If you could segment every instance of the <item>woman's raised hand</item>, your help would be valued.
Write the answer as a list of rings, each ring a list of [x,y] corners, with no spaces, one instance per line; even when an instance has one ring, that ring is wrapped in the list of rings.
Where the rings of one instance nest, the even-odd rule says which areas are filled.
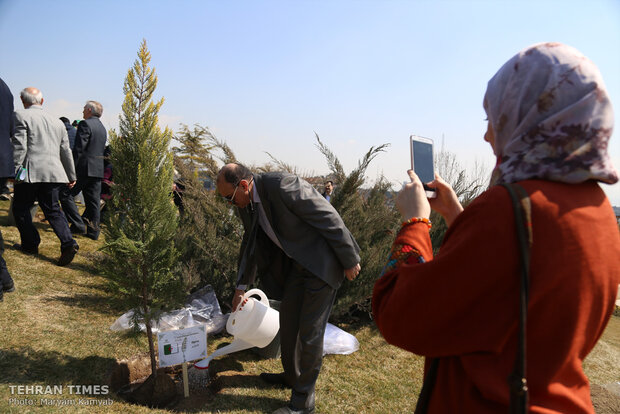
[[[456,218],[463,210],[463,208],[459,201],[457,196],[451,186],[446,182],[437,174],[435,174],[435,180],[426,184],[430,187],[436,189],[436,197],[429,200],[431,208],[443,216],[448,226],[450,226]]]
[[[417,175],[411,170],[407,171],[411,182],[405,184],[402,189],[398,194],[396,198],[396,206],[405,221],[414,217],[425,218],[429,218],[431,207],[429,204],[425,191],[421,182]]]

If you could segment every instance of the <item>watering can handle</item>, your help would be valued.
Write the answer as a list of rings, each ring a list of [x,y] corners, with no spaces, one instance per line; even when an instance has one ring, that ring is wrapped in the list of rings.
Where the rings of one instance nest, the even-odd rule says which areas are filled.
[[[266,295],[262,290],[258,289],[251,289],[244,294],[243,300],[244,300],[254,295],[255,295],[259,296],[261,300],[259,301],[268,307],[270,307],[269,301]]]

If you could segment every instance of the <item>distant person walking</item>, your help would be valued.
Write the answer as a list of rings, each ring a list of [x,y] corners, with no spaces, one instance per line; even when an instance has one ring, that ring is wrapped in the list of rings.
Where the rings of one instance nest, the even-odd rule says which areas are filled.
[[[100,120],[103,110],[102,104],[92,100],[86,102],[83,111],[84,120],[78,124],[75,144],[73,152],[77,176],[77,183],[70,191],[66,190],[62,192],[60,199],[62,206],[73,233],[84,234],[94,240],[98,239],[100,232],[100,209],[101,183],[104,176],[104,153],[107,136],[107,132]],[[73,199],[80,191],[84,194],[85,211],[80,215]]]
[[[10,139],[13,132],[13,96],[4,81],[0,78],[0,175],[5,184],[8,177],[14,177],[13,162],[13,151]],[[0,301],[2,301],[5,292],[11,292],[15,290],[14,283],[8,270],[3,256],[4,248],[4,243],[1,231],[0,232]]]
[[[24,88],[20,95],[24,109],[15,111],[14,116],[15,131],[12,139],[14,155],[14,172],[24,169],[23,177],[16,179],[14,187],[13,213],[21,239],[21,244],[14,246],[25,253],[36,254],[41,240],[36,228],[33,224],[30,210],[36,199],[46,218],[61,242],[61,255],[58,261],[60,267],[69,264],[73,259],[79,247],[72,237],[65,216],[60,210],[58,202],[59,192],[62,187],[75,185],[76,175],[66,129],[60,120],[43,111],[42,106],[44,100],[42,94],[36,87]]]
[[[60,119],[63,123],[64,124],[68,134],[68,136],[70,147],[73,150],[75,144],[76,134],[76,127],[75,127],[71,124],[69,119],[65,117],[60,117]]]

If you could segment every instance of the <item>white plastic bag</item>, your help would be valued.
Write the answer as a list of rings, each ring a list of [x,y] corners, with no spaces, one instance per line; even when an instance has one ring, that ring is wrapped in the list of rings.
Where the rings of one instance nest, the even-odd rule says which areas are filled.
[[[203,324],[207,326],[207,333],[220,333],[224,328],[227,321],[227,316],[222,314],[216,295],[211,286],[207,285],[189,296],[186,302],[186,306],[181,309],[172,311],[162,314],[159,323],[152,323],[153,332],[163,331],[191,327],[199,324]],[[134,311],[130,310],[117,319],[111,326],[110,330],[119,331],[130,329]],[[142,331],[147,330],[143,322],[139,322],[139,326]]]
[[[347,355],[357,351],[359,348],[359,342],[354,336],[335,326],[329,323],[328,322],[324,336],[324,342],[323,355],[330,354],[340,354]]]

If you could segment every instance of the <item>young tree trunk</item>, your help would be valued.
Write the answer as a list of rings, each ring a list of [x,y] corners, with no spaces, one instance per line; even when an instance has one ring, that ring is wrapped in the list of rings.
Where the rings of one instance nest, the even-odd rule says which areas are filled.
[[[156,364],[154,344],[152,331],[151,324],[150,320],[145,320],[146,330],[149,344],[149,348],[151,363],[152,375],[154,379],[157,377],[157,369]]]
[[[156,364],[154,344],[151,323],[151,319],[150,308],[147,303],[148,293],[147,294],[146,284],[143,284],[142,293],[142,297],[144,302],[143,306],[144,310],[146,331],[149,345],[149,349],[151,364],[152,374],[154,380],[157,376],[157,369]],[[147,280],[144,270],[143,271],[143,280]]]

